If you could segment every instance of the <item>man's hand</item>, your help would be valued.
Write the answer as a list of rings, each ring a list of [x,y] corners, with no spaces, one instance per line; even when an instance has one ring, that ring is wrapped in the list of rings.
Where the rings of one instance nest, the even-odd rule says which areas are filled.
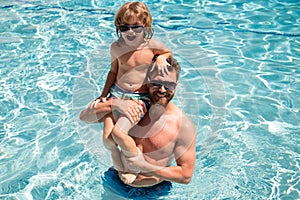
[[[106,102],[107,100],[107,98],[105,97],[100,97],[98,98],[92,102],[91,103],[89,106],[89,110],[90,109],[96,108],[97,104],[102,102]]]
[[[136,103],[132,100],[125,100],[117,99],[113,99],[112,102],[112,111],[116,110],[127,117],[130,121],[132,124],[136,124],[140,119],[140,110],[138,107],[137,103]]]
[[[110,113],[111,113],[111,100],[108,99],[107,101],[100,100],[98,97],[97,99],[93,101],[89,104],[87,108],[80,113],[80,120],[81,120],[87,123],[93,123],[104,122],[102,121],[105,116],[106,115]]]
[[[139,173],[142,172],[148,171],[149,170],[145,169],[145,165],[146,167],[148,163],[144,158],[143,154],[138,148],[139,154],[133,157],[126,157],[123,152],[121,155],[121,158],[123,163],[126,163],[127,168]]]
[[[123,152],[121,155],[121,158],[123,163],[126,163],[126,165],[128,168],[129,169],[136,171],[140,172],[138,173],[143,173],[152,174],[152,172],[159,170],[166,167],[162,166],[160,166],[154,165],[145,160],[143,153],[138,149],[139,152],[137,156],[131,157],[126,157]]]

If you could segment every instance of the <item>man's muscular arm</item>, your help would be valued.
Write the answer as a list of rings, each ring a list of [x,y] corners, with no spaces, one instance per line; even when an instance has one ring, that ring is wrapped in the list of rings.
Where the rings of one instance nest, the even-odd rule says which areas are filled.
[[[165,167],[159,166],[154,165],[147,162],[142,155],[132,158],[127,158],[128,164],[132,167],[139,170],[143,173],[157,177],[161,179],[170,181],[184,184],[188,184],[191,180],[194,171],[194,167],[196,158],[196,152],[195,148],[196,142],[196,131],[193,123],[189,119],[185,119],[180,129],[180,133],[178,138],[176,142],[174,153],[176,160],[176,166],[169,166]]]

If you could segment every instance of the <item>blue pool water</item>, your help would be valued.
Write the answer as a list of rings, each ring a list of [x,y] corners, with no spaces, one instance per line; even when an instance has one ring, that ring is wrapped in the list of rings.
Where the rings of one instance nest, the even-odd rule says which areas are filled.
[[[193,179],[189,185],[174,184],[170,194],[162,199],[300,199],[300,193],[300,124],[300,2],[295,0],[270,0],[250,1],[242,0],[232,1],[194,0],[152,1],[145,1],[153,15],[155,36],[166,44],[171,49],[183,68],[177,93],[174,102],[188,114],[197,127],[197,159]],[[101,136],[102,125],[85,125],[78,120],[78,114],[93,99],[100,94],[110,63],[109,46],[116,38],[113,22],[114,13],[125,1],[114,2],[98,0],[77,1],[69,0],[8,0],[0,2],[0,132],[0,199],[122,199],[103,188],[103,174],[112,165],[109,155],[102,145]]]

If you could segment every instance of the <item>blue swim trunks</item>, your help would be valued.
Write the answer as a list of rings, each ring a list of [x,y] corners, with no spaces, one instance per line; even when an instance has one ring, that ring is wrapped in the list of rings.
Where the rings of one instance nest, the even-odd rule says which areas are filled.
[[[164,181],[156,185],[148,187],[134,187],[124,184],[120,179],[118,175],[118,172],[112,167],[111,166],[104,174],[104,176],[102,176],[103,186],[106,192],[108,192],[116,194],[119,196],[131,199],[157,199],[158,197],[165,196],[169,194],[172,187],[172,183],[168,181]]]
[[[121,99],[128,99],[132,100],[137,104],[140,111],[140,119],[144,118],[143,117],[149,109],[150,107],[150,102],[148,92],[133,92],[125,90],[121,88],[115,84],[113,84],[110,90],[109,98],[113,97]]]

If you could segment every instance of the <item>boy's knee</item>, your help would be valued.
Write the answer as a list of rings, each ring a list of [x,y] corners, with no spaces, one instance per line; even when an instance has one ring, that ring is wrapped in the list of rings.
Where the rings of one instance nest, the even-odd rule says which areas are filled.
[[[112,133],[111,133],[113,137],[114,138],[118,138],[116,139],[122,140],[126,137],[126,133],[121,130],[116,124],[112,130]]]
[[[113,138],[106,138],[108,139],[103,139],[103,143],[105,148],[109,150],[113,150],[118,148],[116,143],[111,139]]]
[[[119,118],[112,130],[111,134],[115,142],[119,144],[119,142],[126,141],[127,141],[128,137],[128,133],[130,129],[132,126],[129,120],[125,117],[120,117],[122,118]]]

